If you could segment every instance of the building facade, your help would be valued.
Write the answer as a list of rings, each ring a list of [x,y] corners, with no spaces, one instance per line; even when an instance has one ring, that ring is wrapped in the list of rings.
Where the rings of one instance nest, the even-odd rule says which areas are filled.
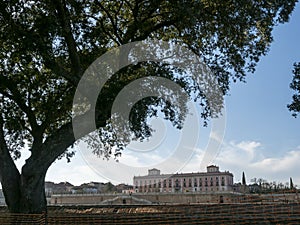
[[[148,170],[148,175],[144,176],[134,176],[133,181],[134,187],[134,191],[142,193],[149,192],[170,192],[174,193],[179,192],[201,192],[205,193],[210,192],[223,192],[232,191],[233,183],[233,174],[228,171],[220,172],[218,166],[212,165],[207,167],[207,172],[186,173],[166,174],[160,174],[160,170],[156,169],[152,169]]]

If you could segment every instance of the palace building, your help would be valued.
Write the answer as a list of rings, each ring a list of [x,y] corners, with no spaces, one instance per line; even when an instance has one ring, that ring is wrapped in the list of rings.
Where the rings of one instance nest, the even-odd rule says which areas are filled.
[[[144,176],[134,176],[133,180],[134,188],[135,192],[139,192],[143,193],[148,192],[201,192],[205,193],[210,192],[225,192],[232,191],[233,187],[233,174],[228,171],[220,172],[218,166],[212,165],[207,167],[207,172],[186,173],[166,174],[161,174],[159,170],[154,168],[148,170],[148,175]]]

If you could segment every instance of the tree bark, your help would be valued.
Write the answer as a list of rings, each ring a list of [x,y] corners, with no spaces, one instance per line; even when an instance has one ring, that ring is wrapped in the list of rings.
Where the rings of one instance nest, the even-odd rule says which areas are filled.
[[[45,192],[45,177],[46,173],[44,172],[38,171],[34,171],[33,175],[28,177],[27,177],[22,174],[21,175],[20,195],[19,206],[19,212],[24,213],[46,213],[47,211],[47,204]]]
[[[0,168],[2,189],[4,194],[6,203],[10,212],[13,213],[47,213],[47,205],[45,193],[45,181],[46,170],[32,170],[29,174],[25,173],[20,174],[12,161],[10,164],[10,160],[6,161],[1,160]]]
[[[5,199],[7,205],[10,212],[19,212],[20,208],[19,202],[20,198],[20,176],[19,172],[15,166],[15,164],[9,160],[3,160],[1,156],[0,165],[0,175],[3,192]]]
[[[39,213],[43,213],[47,212],[47,205],[44,187],[44,181],[45,175],[39,174],[41,173],[36,173],[34,177],[15,176],[11,176],[12,179],[6,182],[2,179],[1,181],[6,203],[10,213],[26,213],[30,214]],[[7,176],[3,176],[6,178]]]
[[[2,186],[4,196],[10,212],[18,212],[19,210],[20,188],[19,190],[20,184],[20,174],[10,155],[4,136],[3,125],[3,119],[1,113],[0,115],[0,179]]]
[[[44,186],[44,181],[46,173],[48,168],[52,162],[42,164],[42,161],[29,160],[22,168],[22,173],[19,172],[11,156],[4,137],[3,120],[0,114],[0,179],[6,203],[10,212],[13,213],[39,213],[46,212],[47,208],[47,204],[45,194]]]

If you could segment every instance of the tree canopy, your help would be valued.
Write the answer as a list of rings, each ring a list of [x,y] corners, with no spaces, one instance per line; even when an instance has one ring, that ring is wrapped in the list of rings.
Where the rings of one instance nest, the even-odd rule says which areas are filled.
[[[6,201],[11,211],[38,212],[45,210],[43,186],[44,178],[48,168],[56,159],[65,155],[68,159],[75,153],[66,150],[75,143],[72,127],[72,101],[77,86],[88,66],[101,55],[115,47],[136,41],[156,39],[183,45],[201,58],[213,71],[223,95],[227,93],[231,82],[244,81],[247,72],[254,72],[255,67],[261,56],[267,53],[272,41],[272,30],[277,24],[287,22],[296,2],[283,0],[259,1],[232,0],[226,1],[197,0],[193,1],[179,0],[170,1],[126,0],[109,1],[105,0],[80,1],[76,0],[49,0],[41,1],[5,0],[0,2],[0,38],[1,44],[0,63],[0,177]],[[181,85],[202,106],[203,112],[201,116],[205,119],[211,118],[213,113],[200,87],[184,79],[184,71],[176,71],[168,65],[155,62],[145,62],[123,68],[108,81],[98,97],[95,120],[98,128],[109,127],[113,101],[121,89],[132,81],[142,77],[155,76],[167,78]],[[165,114],[165,118],[171,121],[179,129],[184,116],[178,116],[178,110],[167,102],[151,97],[137,103],[132,110],[131,121],[131,128],[137,138],[148,137],[152,133],[146,123],[149,116],[156,116],[158,108]],[[20,173],[12,160],[19,158],[25,145],[29,146],[31,153]],[[99,154],[109,157],[112,153],[109,148],[100,150]],[[179,77],[174,75],[175,72],[183,74]],[[107,138],[101,138],[105,142]]]
[[[300,111],[300,62],[296,63],[294,63],[294,67],[293,72],[294,76],[292,81],[290,85],[290,88],[294,90],[296,92],[293,96],[292,99],[292,103],[288,105],[288,109],[293,112],[292,116],[295,116],[296,118]]]

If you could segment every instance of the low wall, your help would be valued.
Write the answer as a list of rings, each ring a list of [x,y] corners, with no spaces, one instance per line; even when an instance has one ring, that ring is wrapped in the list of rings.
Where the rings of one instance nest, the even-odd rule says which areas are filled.
[[[83,205],[88,204],[92,205],[103,204],[160,204],[181,204],[204,203],[231,203],[238,202],[238,200],[242,195],[238,193],[231,193],[225,192],[223,193],[208,194],[190,193],[149,193],[145,194],[140,193],[126,194],[128,195],[120,194],[84,194],[80,195],[76,194],[72,194],[52,195],[49,203],[52,205]]]
[[[298,193],[267,194],[243,194],[235,192],[220,192],[216,193],[172,193],[143,193],[121,194],[72,194],[52,195],[50,199],[47,200],[49,205],[118,205],[123,204],[132,205],[155,204],[186,204],[209,203],[279,203],[300,203],[300,198]]]

